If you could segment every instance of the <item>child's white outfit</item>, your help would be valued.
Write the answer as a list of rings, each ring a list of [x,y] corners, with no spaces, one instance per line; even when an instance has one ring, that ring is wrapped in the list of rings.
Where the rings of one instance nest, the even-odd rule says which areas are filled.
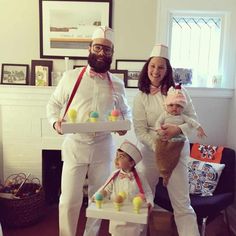
[[[98,192],[103,189],[107,191],[108,195],[111,199],[116,196],[121,192],[125,192],[127,195],[125,201],[129,201],[132,205],[132,199],[140,193],[140,190],[138,185],[134,174],[132,171],[128,173],[121,170],[115,170],[108,179],[106,183],[98,191]],[[145,225],[128,222],[122,221],[118,221],[110,220],[109,231],[113,236],[139,236],[143,230]],[[136,171],[140,180],[144,194],[145,194],[146,202],[151,204],[153,207],[153,196],[152,191],[145,177],[141,173]]]
[[[163,178],[163,184],[166,186],[174,168],[175,168],[180,158],[180,154],[182,149],[184,145],[184,143],[187,138],[185,134],[180,134],[171,138],[170,140],[164,141],[159,138],[156,141],[156,156],[157,166],[160,172],[160,174]],[[183,114],[179,115],[173,115],[169,113],[165,110],[160,116],[156,122],[155,126],[156,130],[161,129],[161,125],[169,123],[170,124],[180,125],[184,124],[188,124],[188,133],[191,129],[191,127],[195,127],[196,129],[201,126],[198,122],[191,118]]]

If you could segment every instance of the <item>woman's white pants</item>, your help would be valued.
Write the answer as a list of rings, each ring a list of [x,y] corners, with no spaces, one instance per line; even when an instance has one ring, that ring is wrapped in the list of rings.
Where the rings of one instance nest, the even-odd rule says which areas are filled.
[[[186,141],[182,151],[181,156],[179,162],[173,171],[168,183],[167,188],[172,206],[174,210],[174,216],[179,236],[199,236],[199,232],[195,213],[190,203],[189,190],[188,176],[187,161],[186,159],[189,154],[189,143],[190,142]],[[159,173],[156,164],[155,153],[146,147],[144,146],[140,149],[143,155],[143,159],[141,163],[136,166],[146,176],[155,197],[155,189],[159,179]]]

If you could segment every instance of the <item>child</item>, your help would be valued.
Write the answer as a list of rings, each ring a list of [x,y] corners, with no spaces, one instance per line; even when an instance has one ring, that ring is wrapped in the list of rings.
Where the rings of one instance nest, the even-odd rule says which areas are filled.
[[[110,177],[102,187],[95,194],[92,199],[93,201],[97,193],[102,194],[103,197],[110,198],[113,200],[121,193],[125,196],[125,201],[129,201],[132,205],[132,199],[138,195],[142,197],[146,203],[149,208],[153,207],[153,195],[151,189],[146,180],[141,174],[137,172],[135,166],[142,158],[141,154],[137,147],[128,141],[126,140],[121,144],[120,148],[118,148],[116,153],[115,164],[118,170],[114,171]],[[109,231],[113,236],[129,235],[130,236],[139,236],[144,229],[144,225],[140,224],[122,221],[118,221],[110,220]]]
[[[180,154],[187,136],[183,135],[185,134],[180,134],[174,137],[169,140],[166,140],[161,136],[166,132],[162,129],[162,125],[167,123],[171,124],[180,125],[187,123],[190,129],[195,128],[197,131],[197,136],[202,138],[206,135],[200,124],[195,120],[182,113],[187,104],[187,101],[185,96],[181,89],[181,84],[175,88],[171,87],[168,92],[165,104],[165,110],[156,122],[155,128],[160,137],[157,139],[156,150],[156,155],[157,165],[160,171],[160,174],[163,178],[163,184],[166,186],[173,170],[176,166],[178,162]]]

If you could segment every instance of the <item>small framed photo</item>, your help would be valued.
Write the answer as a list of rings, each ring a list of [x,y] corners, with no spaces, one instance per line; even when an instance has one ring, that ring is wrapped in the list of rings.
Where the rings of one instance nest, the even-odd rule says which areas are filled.
[[[4,84],[23,85],[27,85],[28,83],[28,77],[29,69],[29,65],[23,64],[2,64],[1,83]]]
[[[175,83],[181,83],[183,85],[187,85],[192,84],[192,69],[184,68],[173,68],[173,75]]]
[[[116,60],[116,69],[119,70],[127,70],[128,72],[128,74],[127,79],[125,83],[127,88],[137,88],[138,86],[138,81],[139,75],[143,67],[146,62],[146,60],[130,60],[118,59],[120,60]]]
[[[127,80],[128,74],[128,70],[121,70],[111,69],[110,72],[115,76],[121,79],[124,83],[125,87],[127,87]]]
[[[39,60],[32,60],[31,63],[31,85],[42,86],[51,86],[52,84],[52,80],[51,75],[52,73],[53,61]]]

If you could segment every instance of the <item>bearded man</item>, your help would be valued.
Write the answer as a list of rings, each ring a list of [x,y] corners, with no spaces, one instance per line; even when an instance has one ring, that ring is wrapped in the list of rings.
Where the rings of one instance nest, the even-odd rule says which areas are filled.
[[[88,66],[65,72],[61,80],[52,95],[47,105],[47,116],[50,123],[58,134],[62,134],[61,123],[67,116],[61,118],[61,113],[70,100],[69,108],[77,110],[77,122],[87,122],[91,113],[96,112],[99,116],[99,121],[105,121],[109,113],[116,107],[125,119],[131,119],[131,112],[125,97],[125,90],[123,82],[118,78],[114,77],[109,71],[112,60],[114,49],[113,40],[114,34],[111,28],[101,26],[97,28],[93,34],[91,44],[89,47]],[[75,236],[83,198],[83,186],[87,175],[88,187],[88,197],[91,198],[100,186],[101,186],[111,173],[112,160],[114,156],[115,147],[111,133],[107,132],[95,132],[68,134],[65,138],[62,147],[62,152],[63,166],[61,184],[61,192],[59,204],[59,226],[60,236]],[[88,218],[85,226],[84,236],[94,236],[98,235],[101,220]],[[116,131],[120,135],[124,135],[127,131]],[[76,85],[78,89],[74,89]]]

